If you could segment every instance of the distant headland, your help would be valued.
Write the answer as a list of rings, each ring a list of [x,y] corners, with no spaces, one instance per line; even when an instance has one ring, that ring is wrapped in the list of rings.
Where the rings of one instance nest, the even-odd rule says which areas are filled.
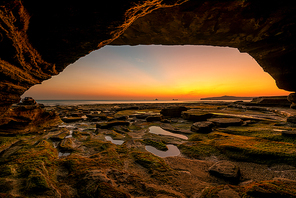
[[[216,97],[212,97],[202,98],[199,100],[251,100],[254,98],[252,97],[240,97],[232,96],[228,96],[224,95],[226,96]]]

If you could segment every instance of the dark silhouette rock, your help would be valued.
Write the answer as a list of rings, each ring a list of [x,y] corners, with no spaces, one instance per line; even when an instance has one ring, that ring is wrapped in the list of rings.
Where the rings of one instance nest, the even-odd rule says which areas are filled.
[[[31,97],[26,97],[22,99],[20,103],[17,104],[19,105],[35,105],[38,103]]]
[[[183,112],[182,113],[182,117],[187,120],[196,121],[205,121],[213,116],[213,114],[202,111],[189,111],[191,110]]]
[[[292,115],[294,116],[290,116],[287,118],[287,122],[291,123],[296,124],[296,115]]]
[[[165,108],[160,111],[160,112],[163,116],[174,117],[181,117],[181,113],[184,111],[187,111],[187,108],[185,107],[167,107],[169,108]]]
[[[294,109],[296,109],[296,93],[291,93],[290,95],[289,93],[288,99],[287,97],[288,101],[290,101],[292,103],[290,107]]]
[[[287,98],[287,96],[264,96],[266,97],[262,97],[252,98],[254,99],[250,102],[257,104],[257,105],[266,106],[290,106],[291,104],[291,103]]]
[[[147,122],[161,121],[162,120],[162,116],[160,115],[150,115],[152,116],[148,116],[146,119]]]
[[[110,121],[112,122],[100,123],[96,124],[96,128],[106,129],[110,128],[114,126],[129,126],[130,123],[127,121]]]
[[[296,136],[296,131],[282,131],[282,134],[281,132],[282,136],[293,137],[295,138]]]
[[[191,131],[199,133],[208,133],[212,132],[212,129],[214,126],[213,122],[205,121],[201,122],[197,122],[193,123],[193,125],[191,127]]]

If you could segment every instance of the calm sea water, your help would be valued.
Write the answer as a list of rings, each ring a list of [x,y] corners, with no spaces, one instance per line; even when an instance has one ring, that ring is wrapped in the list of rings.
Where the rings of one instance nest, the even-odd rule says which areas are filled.
[[[37,103],[39,103],[43,104],[47,106],[64,105],[76,105],[95,104],[115,104],[134,103],[199,103],[214,102],[212,103],[219,102],[235,102],[231,100],[224,100],[226,101],[218,100],[213,101],[205,100],[36,100]],[[250,101],[245,101],[248,102]]]

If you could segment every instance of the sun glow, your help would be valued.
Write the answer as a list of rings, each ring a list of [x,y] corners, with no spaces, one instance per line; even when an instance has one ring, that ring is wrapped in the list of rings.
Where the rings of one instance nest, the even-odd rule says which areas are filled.
[[[269,74],[264,72],[254,59],[246,53],[241,53],[234,48],[203,46],[138,46],[134,47],[126,46],[107,46],[99,50],[93,52],[87,56],[80,59],[73,64],[67,67],[62,73],[55,77],[31,88],[23,96],[31,96],[37,99],[68,99],[111,100],[125,100],[129,99],[140,100],[144,99],[149,100],[157,98],[163,100],[170,100],[174,98],[185,100],[195,100],[203,97],[228,95],[247,96],[287,95],[290,93],[277,88],[275,82]]]

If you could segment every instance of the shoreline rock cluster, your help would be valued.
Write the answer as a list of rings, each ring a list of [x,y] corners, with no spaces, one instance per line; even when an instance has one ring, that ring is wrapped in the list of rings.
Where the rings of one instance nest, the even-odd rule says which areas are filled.
[[[236,103],[216,102],[212,103],[104,104],[69,106],[45,106],[34,104],[18,105],[12,108],[6,122],[4,131],[2,124],[0,140],[0,195],[14,197],[146,197],[249,197],[278,196],[291,197],[296,196],[296,191],[290,187],[296,186],[296,154],[295,124],[287,119],[287,115],[291,116],[296,115],[296,111],[290,109],[254,106],[242,102]],[[168,150],[167,145],[175,145],[180,151],[178,156],[162,158],[146,150],[147,144],[163,152]],[[157,126],[171,133],[185,135],[188,139],[182,139],[177,136],[159,135],[149,132],[152,126]],[[27,121],[24,125],[16,124],[17,128],[7,127],[9,123],[24,123],[23,119]],[[120,140],[120,144],[114,143],[106,139]]]

